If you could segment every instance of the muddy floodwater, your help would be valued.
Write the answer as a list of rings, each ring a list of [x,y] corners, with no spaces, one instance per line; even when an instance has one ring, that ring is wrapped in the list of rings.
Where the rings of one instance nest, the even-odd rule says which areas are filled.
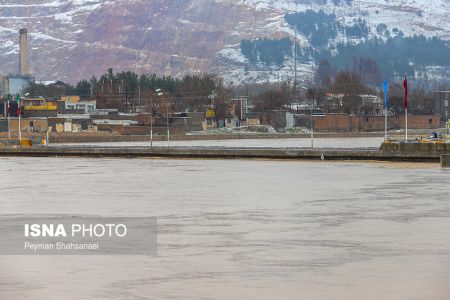
[[[271,161],[267,160],[183,160],[135,159],[32,158],[0,158],[1,215],[49,214],[120,216],[156,216],[158,224],[158,256],[0,256],[0,299],[221,299],[437,299],[450,299],[450,170],[443,170],[436,164]]]

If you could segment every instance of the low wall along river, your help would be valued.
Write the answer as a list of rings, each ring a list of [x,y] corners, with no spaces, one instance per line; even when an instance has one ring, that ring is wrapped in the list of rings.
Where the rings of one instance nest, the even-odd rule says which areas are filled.
[[[450,154],[450,143],[397,143],[389,142],[382,144],[380,148],[327,148],[275,147],[229,147],[199,146],[172,146],[168,143],[165,147],[160,144],[153,147],[147,146],[135,146],[124,144],[120,146],[98,145],[53,145],[49,147],[42,146],[38,147],[8,147],[0,148],[0,155],[5,156],[79,156],[102,157],[172,157],[195,158],[261,158],[284,159],[305,159],[328,160],[363,160],[408,161],[440,161],[442,155]]]

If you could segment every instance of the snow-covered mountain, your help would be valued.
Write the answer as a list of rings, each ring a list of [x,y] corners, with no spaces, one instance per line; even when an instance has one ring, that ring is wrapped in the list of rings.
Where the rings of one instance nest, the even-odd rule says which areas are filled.
[[[18,29],[28,27],[30,44],[30,69],[38,80],[60,79],[70,82],[104,73],[109,67],[119,70],[131,70],[140,73],[153,73],[180,76],[184,74],[214,71],[230,82],[260,82],[284,79],[292,74],[292,66],[290,62],[279,68],[267,68],[263,70],[248,70],[246,58],[240,53],[240,40],[263,37],[278,38],[294,35],[294,31],[286,22],[284,17],[286,13],[311,9],[317,11],[321,9],[328,13],[334,13],[343,24],[361,16],[370,25],[371,33],[375,35],[377,24],[384,23],[390,29],[398,28],[407,35],[420,34],[439,37],[445,40],[450,40],[450,1],[446,0],[297,0],[180,0],[174,1],[156,0],[0,0],[0,73],[16,73],[18,69]],[[314,72],[314,64],[306,63],[298,66],[300,78],[310,79]],[[302,46],[309,46],[308,38],[299,33],[298,40]]]

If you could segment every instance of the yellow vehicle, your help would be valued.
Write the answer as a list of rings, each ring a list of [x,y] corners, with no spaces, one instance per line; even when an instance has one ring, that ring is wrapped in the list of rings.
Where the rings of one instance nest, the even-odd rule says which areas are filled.
[[[450,120],[448,120],[446,128],[446,139],[450,139]]]

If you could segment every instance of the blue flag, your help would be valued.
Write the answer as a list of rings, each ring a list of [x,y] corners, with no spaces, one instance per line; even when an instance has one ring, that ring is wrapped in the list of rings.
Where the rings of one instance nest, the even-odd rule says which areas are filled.
[[[384,93],[384,108],[387,108],[388,106],[388,84],[387,77],[384,81],[383,85]]]

